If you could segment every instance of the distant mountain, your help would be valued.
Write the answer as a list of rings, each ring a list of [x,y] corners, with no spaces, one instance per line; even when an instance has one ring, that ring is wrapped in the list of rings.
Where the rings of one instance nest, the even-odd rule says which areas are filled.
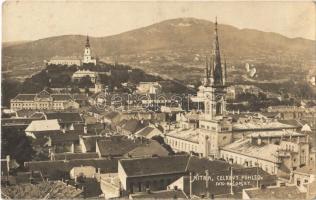
[[[23,41],[16,41],[8,42],[4,42],[2,43],[2,47],[7,47],[17,45],[26,43],[31,41],[29,41],[25,40],[27,41],[21,40]]]
[[[135,65],[139,64],[145,68],[151,64],[156,66],[165,64],[164,61],[185,65],[192,62],[195,53],[202,57],[205,52],[211,52],[214,26],[214,23],[209,21],[191,18],[178,18],[164,21],[145,27],[126,32],[116,35],[106,37],[90,38],[90,41],[93,53],[102,59],[119,55],[124,62]],[[242,58],[254,59],[259,57],[280,56],[288,56],[292,59],[297,58],[307,60],[314,60],[316,41],[299,38],[291,39],[276,33],[271,33],[249,29],[241,29],[228,25],[219,24],[219,38],[221,51],[228,57],[237,59]],[[54,56],[82,56],[85,42],[85,36],[77,35],[64,35],[62,36],[52,37],[11,46],[3,47],[3,53],[4,57],[3,64],[7,69],[14,68],[19,69],[18,65],[31,63],[35,63],[45,59],[49,59]],[[159,57],[158,61],[154,65],[154,59],[147,61],[149,55]],[[191,53],[193,57],[189,59]],[[136,54],[140,58],[135,57]],[[160,58],[163,54],[164,58]]]

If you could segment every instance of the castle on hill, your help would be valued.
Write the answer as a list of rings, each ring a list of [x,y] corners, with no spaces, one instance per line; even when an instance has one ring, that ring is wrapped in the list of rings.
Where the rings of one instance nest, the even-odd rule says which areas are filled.
[[[57,56],[52,58],[51,60],[46,63],[49,65],[51,64],[56,65],[65,65],[69,66],[73,65],[80,66],[84,64],[91,64],[96,65],[97,63],[97,59],[93,57],[92,56],[90,44],[89,40],[89,36],[87,36],[86,43],[84,51],[83,59],[81,59],[77,57],[72,56],[70,57],[61,57]]]

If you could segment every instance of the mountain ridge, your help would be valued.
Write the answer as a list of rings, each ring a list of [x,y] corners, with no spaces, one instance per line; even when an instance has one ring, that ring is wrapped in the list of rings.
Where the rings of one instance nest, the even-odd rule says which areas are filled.
[[[188,64],[188,56],[192,60],[190,54],[198,54],[202,55],[211,53],[214,28],[214,23],[208,20],[192,18],[177,18],[170,19],[147,26],[117,34],[109,36],[99,37],[90,37],[90,42],[93,53],[101,59],[109,57],[121,56],[123,62],[135,65],[133,54],[142,57],[139,62],[147,59],[149,53],[157,57],[171,57],[179,63],[184,65]],[[260,31],[253,29],[245,28],[241,29],[230,25],[218,24],[220,47],[222,52],[230,58],[237,60],[247,58],[255,59],[259,57],[273,57],[277,55],[291,59],[296,58],[306,60],[314,60],[316,52],[315,48],[316,41],[302,38],[290,38],[277,33]],[[42,60],[48,60],[54,56],[82,56],[85,43],[86,36],[75,34],[50,37],[3,48],[3,65],[7,68],[13,68],[12,60],[21,60],[14,65],[21,65],[26,60],[27,64],[31,62],[39,62]],[[184,59],[177,59],[182,56]]]

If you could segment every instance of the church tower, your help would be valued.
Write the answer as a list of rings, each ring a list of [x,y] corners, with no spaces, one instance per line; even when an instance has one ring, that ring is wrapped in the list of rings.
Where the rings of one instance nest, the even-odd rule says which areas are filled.
[[[218,158],[219,154],[219,148],[225,145],[230,143],[232,140],[232,122],[230,118],[226,116],[226,61],[224,66],[222,66],[219,45],[218,35],[217,18],[215,22],[214,34],[213,47],[211,56],[211,60],[206,59],[205,77],[203,85],[199,88],[202,90],[198,93],[203,94],[204,104],[204,111],[199,122],[199,145],[202,156],[210,158]]]
[[[91,59],[91,51],[90,47],[89,36],[87,36],[85,48],[84,53],[84,58],[83,62],[86,63],[90,63]]]
[[[211,58],[211,64],[210,69],[206,69],[208,74],[207,77],[209,77],[207,83],[205,90],[205,112],[208,116],[208,117],[212,119],[218,116],[225,116],[226,112],[226,81],[225,83],[226,77],[226,66],[222,66],[220,53],[218,35],[217,20],[216,18],[215,24],[214,35],[213,48]]]
[[[85,46],[83,59],[83,63],[87,64],[90,63],[94,63],[92,64],[96,65],[96,59],[92,58],[90,44],[89,40],[89,36],[87,34],[86,42]]]

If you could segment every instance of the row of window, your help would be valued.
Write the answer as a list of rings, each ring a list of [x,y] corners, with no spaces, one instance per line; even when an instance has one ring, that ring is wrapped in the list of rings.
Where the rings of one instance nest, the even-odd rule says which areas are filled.
[[[267,172],[273,174],[275,174],[275,166],[273,164],[268,166],[267,164],[263,164],[258,160],[254,161],[254,160],[244,158],[236,156],[233,156],[229,154],[222,154],[221,157],[227,161],[233,164],[233,163],[245,166],[246,167],[257,167],[261,168]]]
[[[26,103],[12,103],[11,106],[16,107],[22,107],[20,106],[27,107],[34,107],[34,105],[38,105],[40,107],[47,107],[50,105],[48,104],[42,104]],[[63,105],[63,103],[54,103],[54,107],[62,107]]]
[[[170,147],[173,147],[177,149],[189,152],[190,151],[198,152],[197,145],[198,144],[192,144],[188,142],[180,141],[179,139],[179,141],[175,139],[175,140],[170,138],[166,138],[167,145],[168,144],[172,146]]]
[[[172,183],[172,181],[171,179],[163,180],[165,179],[162,179],[158,180],[149,181],[139,182],[131,182],[129,183],[129,187],[130,193],[139,192],[143,192],[147,190],[145,189],[156,190],[162,190],[166,189],[166,187]]]

